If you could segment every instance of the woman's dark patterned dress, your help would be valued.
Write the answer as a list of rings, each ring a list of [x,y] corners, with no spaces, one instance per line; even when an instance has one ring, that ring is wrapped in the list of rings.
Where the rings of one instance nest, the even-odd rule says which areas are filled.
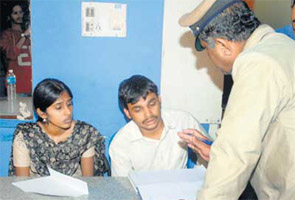
[[[94,176],[100,176],[109,171],[109,165],[104,153],[105,153],[104,138],[93,126],[81,121],[76,121],[72,134],[64,141],[57,144],[51,139],[48,136],[37,123],[29,123],[19,124],[15,130],[13,142],[17,134],[22,133],[26,146],[30,153],[31,164],[33,168],[35,168],[37,176],[47,176],[49,173],[47,166],[57,171],[70,176],[74,175],[80,167],[82,154],[90,148],[94,146],[95,147],[94,166]],[[13,163],[13,147],[12,149],[9,167],[9,175],[11,176],[15,175],[15,169]]]

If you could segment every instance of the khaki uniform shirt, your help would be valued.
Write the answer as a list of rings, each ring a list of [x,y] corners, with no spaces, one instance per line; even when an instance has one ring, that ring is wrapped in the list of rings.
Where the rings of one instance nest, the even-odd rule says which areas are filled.
[[[235,60],[232,73],[234,83],[224,117],[221,128],[218,132],[217,138],[211,148],[210,159],[204,185],[198,195],[198,199],[223,200],[237,199],[246,186],[249,179],[250,179],[259,199],[262,200],[286,200],[295,199],[295,43],[286,36],[274,32],[272,28],[266,25],[261,25],[255,30],[247,41],[243,51]]]

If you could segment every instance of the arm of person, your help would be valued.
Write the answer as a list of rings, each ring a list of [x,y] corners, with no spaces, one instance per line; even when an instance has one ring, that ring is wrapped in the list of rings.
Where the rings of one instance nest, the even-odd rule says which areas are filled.
[[[184,141],[186,142],[188,147],[190,147],[193,151],[201,156],[204,160],[209,161],[210,157],[210,151],[211,145],[209,145],[205,143],[202,141],[200,140],[202,139],[210,141],[210,139],[204,136],[202,133],[195,129],[186,129],[181,132],[178,132],[179,137]]]
[[[218,132],[218,136],[211,147],[210,160],[208,166],[204,185],[198,195],[198,199],[237,199],[245,188],[252,173],[259,159],[262,149],[262,141],[272,119],[276,114],[280,100],[279,98],[282,94],[282,78],[275,69],[277,66],[276,62],[269,57],[252,53],[251,55],[240,57],[238,63],[234,63],[239,67],[239,72],[233,71],[234,83],[221,127]]]
[[[30,35],[30,26],[29,28],[25,30],[23,34],[24,36],[21,37],[16,44],[16,47],[19,49],[21,49],[26,40],[29,39]]]
[[[205,139],[207,141],[212,141],[212,139],[209,135],[204,129],[197,119],[195,119],[192,115],[188,114],[186,117],[187,124],[186,129],[182,130],[183,131],[178,132],[178,135],[187,145],[190,148],[196,153],[200,155],[205,161],[209,161],[210,145],[204,143]]]
[[[15,175],[18,176],[28,176],[29,178],[30,174],[30,168],[28,167],[15,167]]]
[[[111,160],[111,166],[112,176],[115,177],[127,177],[129,173],[129,172],[133,170],[131,161],[130,160],[128,156],[128,150],[126,150],[126,147],[121,147],[115,142],[113,140],[110,146],[109,153]]]
[[[24,43],[26,39],[25,37],[20,37],[18,41],[16,41],[14,36],[12,35],[14,34],[9,31],[4,31],[1,36],[2,38],[2,50],[3,50],[5,54],[5,58],[9,60],[16,60],[18,55],[21,53],[21,47]]]
[[[81,160],[81,166],[82,176],[93,176],[94,174],[94,161],[95,147],[93,146],[83,153]]]
[[[29,150],[28,150],[24,141],[22,133],[18,133],[15,137],[13,144],[13,161],[15,169],[15,175],[18,176],[30,176],[30,161]]]

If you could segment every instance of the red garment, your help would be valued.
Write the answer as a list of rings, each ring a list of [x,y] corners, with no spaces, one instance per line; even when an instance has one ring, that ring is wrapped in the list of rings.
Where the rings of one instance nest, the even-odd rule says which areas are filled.
[[[2,32],[2,47],[5,54],[5,56],[8,62],[8,70],[12,68],[14,73],[16,76],[16,92],[19,93],[24,93],[31,94],[32,92],[32,77],[31,54],[31,42],[29,38],[26,38],[26,39],[21,49],[18,49],[16,46],[17,42],[21,39],[21,36],[22,32],[10,28]]]

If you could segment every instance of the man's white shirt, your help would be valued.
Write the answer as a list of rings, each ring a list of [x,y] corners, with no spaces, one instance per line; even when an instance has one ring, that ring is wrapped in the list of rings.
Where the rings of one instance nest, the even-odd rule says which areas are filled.
[[[188,157],[186,144],[181,140],[177,134],[178,131],[182,131],[184,129],[191,128],[199,130],[203,133],[205,132],[197,120],[193,116],[186,112],[168,109],[162,109],[161,114],[164,124],[164,128],[160,140],[147,138],[142,135],[139,128],[132,120],[119,130],[111,142],[109,152],[111,159],[112,176],[128,176],[129,171],[134,171],[141,172],[139,171],[162,170],[177,169],[186,168],[187,161]]]

